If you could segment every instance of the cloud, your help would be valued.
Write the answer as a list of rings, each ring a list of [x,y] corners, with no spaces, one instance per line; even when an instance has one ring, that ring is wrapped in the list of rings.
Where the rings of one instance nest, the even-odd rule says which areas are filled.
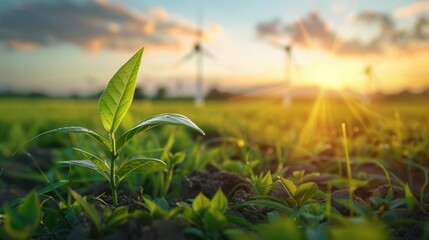
[[[328,51],[334,51],[339,55],[375,55],[390,52],[402,53],[412,50],[424,49],[429,47],[429,17],[423,16],[417,17],[413,25],[406,29],[399,29],[397,25],[391,16],[374,10],[367,10],[359,13],[353,19],[353,24],[361,25],[367,29],[374,28],[376,33],[375,36],[365,39],[358,37],[347,39],[341,37],[317,11],[313,11],[301,18],[291,23],[284,23],[277,19],[259,23],[256,27],[257,35],[262,38],[270,40],[275,39],[285,39],[297,46],[305,48],[319,48]]]
[[[298,43],[305,46],[310,47],[310,45],[316,44],[322,48],[328,48],[334,42],[337,37],[335,33],[331,30],[328,23],[323,20],[320,16],[318,12],[313,11],[304,18],[296,21],[284,27],[285,32],[291,39],[292,43]]]
[[[37,1],[21,2],[6,9],[0,10],[0,41],[13,49],[24,50],[31,50],[38,47],[54,45],[60,43],[70,43],[76,45],[85,50],[97,50],[103,48],[114,50],[134,50],[142,46],[149,46],[160,49],[180,49],[187,41],[195,39],[195,26],[178,18],[171,16],[164,8],[152,8],[139,12],[123,4],[115,4],[98,0],[80,1],[64,0],[62,1]]]
[[[399,18],[408,17],[416,14],[417,13],[422,12],[426,10],[427,12],[429,9],[429,1],[419,1],[421,2],[416,2],[404,7],[398,8],[394,11],[394,16]]]
[[[277,37],[282,34],[282,24],[278,18],[276,18],[272,20],[267,22],[262,22],[257,25],[257,32],[260,37]]]

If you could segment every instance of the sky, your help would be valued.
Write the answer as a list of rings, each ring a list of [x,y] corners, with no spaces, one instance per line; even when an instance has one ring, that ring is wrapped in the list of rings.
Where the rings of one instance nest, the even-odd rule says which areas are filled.
[[[196,57],[186,58],[192,51],[196,41],[201,41],[204,50],[204,87],[206,91],[214,87],[229,91],[244,92],[284,83],[287,78],[293,90],[313,86],[340,90],[351,89],[357,92],[373,91],[396,92],[405,89],[419,91],[429,86],[429,1],[379,0],[329,1],[325,0],[299,1],[271,0],[267,1],[241,0],[198,1],[190,0],[110,0],[1,0],[0,8],[0,91],[42,91],[54,95],[59,95],[75,93],[85,95],[102,89],[120,66],[143,45],[145,50],[137,83],[150,93],[160,86],[166,87],[171,95],[193,94],[195,90],[196,70]],[[291,46],[290,57],[285,50],[285,45]]]

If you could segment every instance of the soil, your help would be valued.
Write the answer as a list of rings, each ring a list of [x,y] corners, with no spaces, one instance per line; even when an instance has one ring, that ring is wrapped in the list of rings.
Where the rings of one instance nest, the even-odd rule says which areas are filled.
[[[263,217],[269,210],[269,209],[261,207],[255,206],[247,206],[242,208],[236,209],[229,209],[227,210],[227,214],[235,215],[236,216],[245,218],[249,222],[254,224],[261,223],[267,218]],[[247,201],[254,199],[254,195],[246,192],[242,189],[238,189],[240,190],[237,190],[229,201],[229,205],[241,204]]]
[[[331,204],[333,208],[334,208],[340,213],[344,216],[350,216],[350,212],[349,208],[340,203],[346,201],[346,203],[349,199],[349,191],[347,190],[337,190],[331,193]],[[353,193],[352,197],[354,202],[356,202],[362,205],[366,206],[368,205],[364,200],[357,196]]]
[[[209,163],[206,167],[206,171],[192,171],[190,175],[185,177],[182,181],[182,187],[183,193],[182,198],[183,200],[190,199],[194,198],[201,192],[209,198],[213,197],[219,188],[228,196],[241,189],[247,192],[251,189],[250,185],[244,178],[239,175],[235,173],[225,172],[220,170],[220,169]]]

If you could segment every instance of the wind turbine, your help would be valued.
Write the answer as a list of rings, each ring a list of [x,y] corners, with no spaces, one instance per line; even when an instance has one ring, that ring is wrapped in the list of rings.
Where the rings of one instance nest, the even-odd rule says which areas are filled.
[[[291,92],[292,73],[293,61],[293,57],[292,52],[293,46],[291,42],[290,42],[286,44],[282,44],[276,41],[271,41],[272,44],[279,49],[280,49],[284,52],[286,57],[285,59],[286,63],[285,65],[284,80],[284,84],[285,88],[283,98],[282,100],[284,105],[288,105],[290,104],[292,99]]]
[[[178,61],[175,65],[180,65],[190,60],[194,55],[196,58],[196,78],[195,76],[196,82],[196,89],[194,97],[194,101],[197,106],[202,104],[204,100],[204,80],[203,69],[204,57],[215,58],[213,54],[203,47],[202,43],[203,37],[203,15],[201,12],[200,16],[199,21],[200,26],[196,28],[196,39],[193,48]]]
[[[375,93],[375,88],[376,82],[380,81],[379,80],[378,76],[374,73],[374,69],[373,64],[369,63],[370,64],[365,65],[363,71],[364,76],[365,74],[366,93],[364,101],[368,103],[372,101]]]
[[[284,81],[281,83],[276,82],[276,83],[267,84],[255,86],[250,88],[234,97],[237,98],[241,96],[245,96],[257,92],[261,92],[267,90],[271,92],[274,90],[277,90],[282,87],[284,88],[283,93],[282,101],[285,106],[291,104],[292,97],[290,91],[292,77],[293,57],[292,50],[293,46],[292,43],[282,44],[272,39],[270,39],[271,44],[278,49],[281,49],[285,53],[286,57],[286,61],[284,75]]]

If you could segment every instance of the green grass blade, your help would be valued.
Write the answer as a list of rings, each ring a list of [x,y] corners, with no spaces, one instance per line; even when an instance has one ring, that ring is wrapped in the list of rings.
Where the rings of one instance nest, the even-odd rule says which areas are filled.
[[[45,135],[55,133],[81,133],[86,134],[93,138],[104,145],[105,146],[110,150],[111,150],[111,145],[109,141],[95,132],[89,129],[81,127],[75,126],[68,126],[70,127],[65,127],[53,129],[42,133],[34,137],[27,141],[24,145],[29,143],[34,140]]]
[[[70,189],[69,190],[70,192],[73,197],[79,204],[88,216],[93,222],[97,229],[98,230],[102,229],[101,228],[101,218],[99,214],[96,209],[92,206],[76,192]]]
[[[125,179],[128,175],[134,172],[144,173],[145,174],[158,172],[162,170],[166,167],[166,164],[162,161],[158,159],[150,158],[133,158],[126,162],[118,168],[117,172],[116,173],[118,177],[120,182]]]
[[[119,152],[124,146],[129,141],[140,132],[162,125],[168,124],[173,125],[178,125],[185,126],[197,131],[205,136],[205,133],[194,123],[187,117],[180,114],[170,113],[164,113],[166,114],[161,114],[150,117],[142,121],[132,128],[126,132],[118,139],[117,144],[117,148]]]
[[[103,126],[109,133],[114,133],[120,125],[120,123],[127,112],[132,102],[136,85],[136,80],[144,48],[142,48],[133,55],[115,74],[109,82],[106,88],[103,92],[99,100],[99,112]]]

